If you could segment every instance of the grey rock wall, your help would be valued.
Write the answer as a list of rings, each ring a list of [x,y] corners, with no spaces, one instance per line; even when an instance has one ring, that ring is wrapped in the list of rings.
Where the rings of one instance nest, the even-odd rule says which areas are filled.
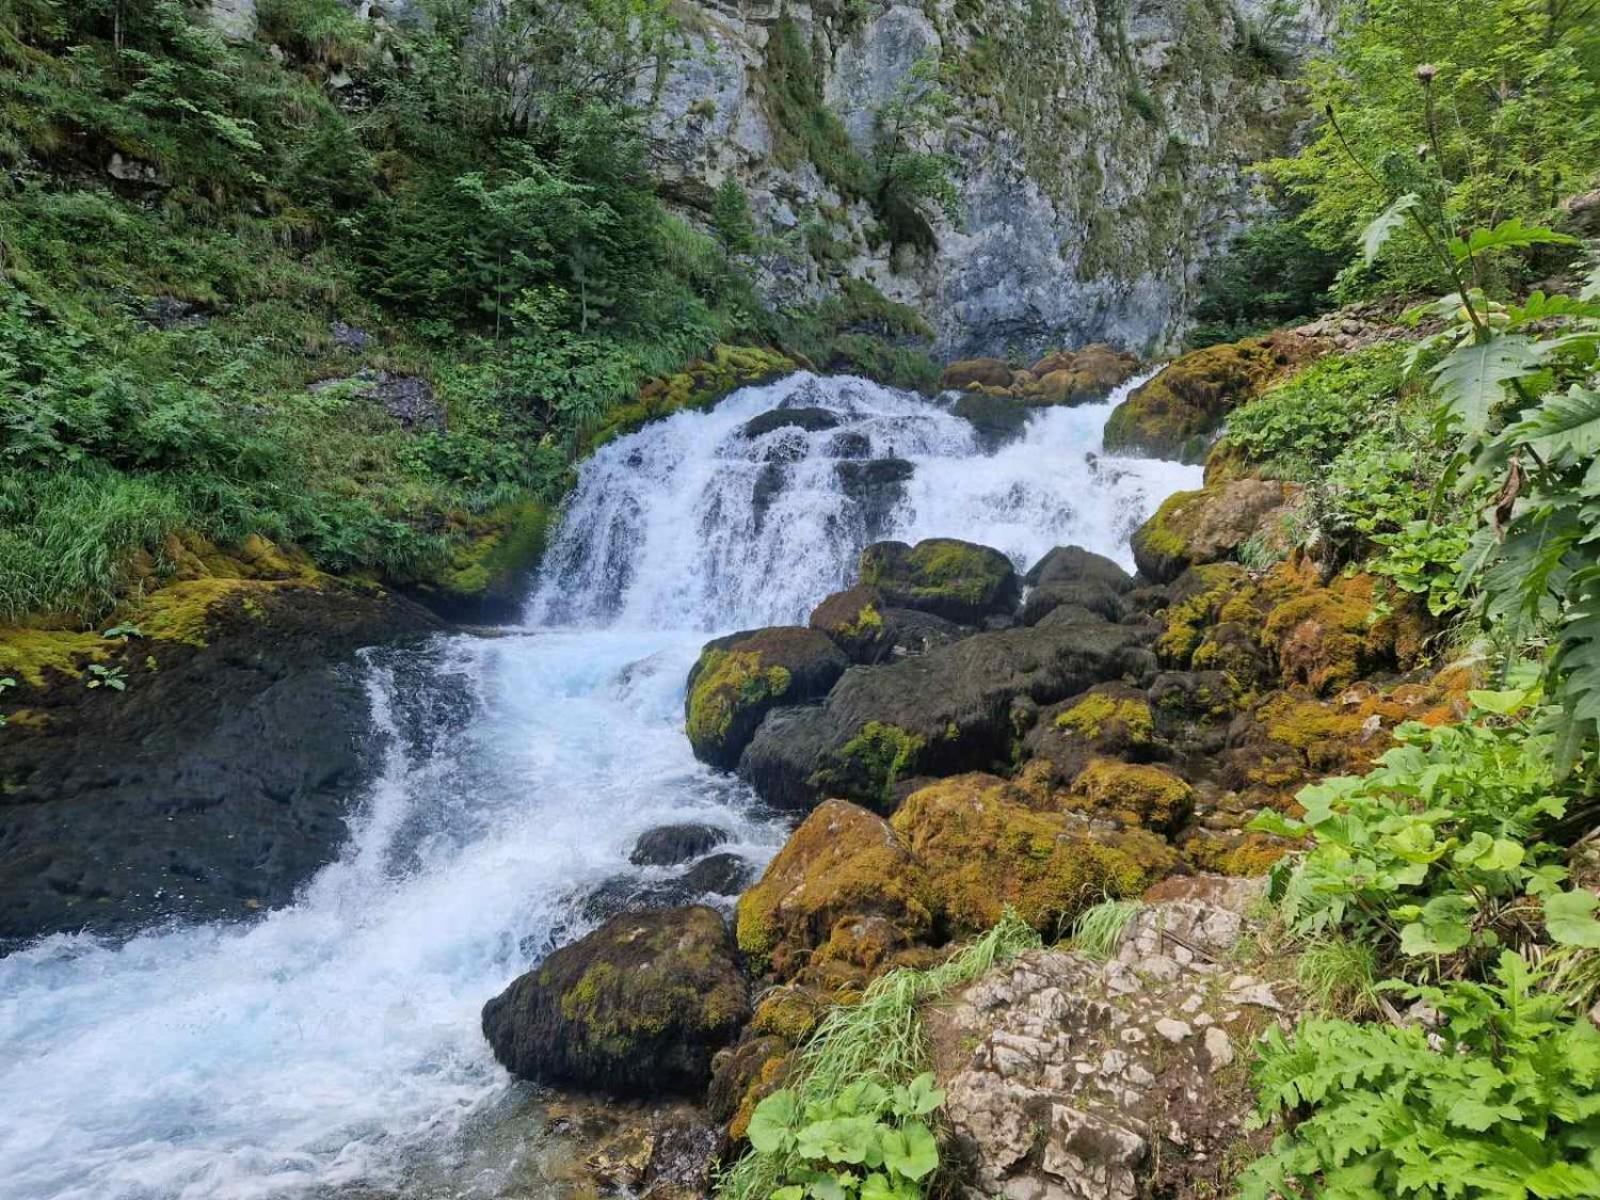
[[[885,3],[748,1],[691,5],[686,56],[655,89],[654,150],[667,196],[693,214],[730,173],[748,189],[759,225],[780,247],[762,254],[762,287],[777,303],[813,300],[833,292],[844,275],[859,277],[926,315],[944,356],[1013,352],[1025,355],[1100,339],[1145,352],[1171,348],[1182,334],[1199,270],[1253,206],[1245,165],[1288,144],[1299,117],[1292,83],[1281,77],[1329,32],[1324,0],[1307,0],[1292,19],[1273,21],[1267,0],[1133,0],[1121,15],[1089,0],[933,0]],[[860,149],[870,151],[876,114],[924,54],[939,58],[958,109],[928,147],[954,156],[962,202],[959,222],[937,220],[938,249],[930,253],[894,252],[874,234],[879,217],[868,203],[839,194],[810,163],[785,163],[777,153],[764,68],[768,40],[783,13],[808,34],[823,79],[825,99]],[[1282,55],[1271,64],[1250,50],[1253,28]]]

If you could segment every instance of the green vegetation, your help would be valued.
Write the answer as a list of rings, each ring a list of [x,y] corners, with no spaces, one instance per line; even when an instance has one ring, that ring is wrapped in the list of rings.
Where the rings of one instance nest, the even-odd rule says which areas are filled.
[[[927,1080],[919,1081],[929,1061],[920,1007],[954,987],[975,979],[995,965],[1039,944],[1037,933],[1009,911],[990,931],[936,967],[923,971],[901,968],[877,978],[857,1003],[833,1008],[800,1051],[783,1090],[759,1105],[750,1127],[752,1149],[718,1181],[718,1200],[764,1200],[782,1188],[799,1186],[807,1196],[843,1195],[826,1189],[830,1178],[851,1195],[915,1198],[938,1162],[928,1163],[928,1146],[920,1134],[907,1134],[941,1102]],[[877,1170],[869,1159],[888,1161],[891,1143],[895,1158],[912,1169]]]
[[[1600,1122],[1600,1032],[1586,1020],[1572,1021],[1558,998],[1539,989],[1545,974],[1511,951],[1502,951],[1487,981],[1399,989],[1400,998],[1418,1000],[1440,1014],[1437,1032],[1419,1025],[1357,1024],[1339,1020],[1306,1020],[1290,1038],[1271,1028],[1256,1071],[1261,1118],[1287,1113],[1310,1113],[1240,1180],[1243,1200],[1312,1195],[1338,1200],[1391,1196],[1482,1199],[1519,1196],[1580,1198],[1600,1194],[1600,1169],[1593,1158]]]
[[[1592,184],[1600,143],[1600,29],[1588,4],[1535,0],[1484,0],[1466,6],[1454,0],[1373,0],[1343,26],[1332,55],[1306,71],[1316,111],[1332,114],[1298,155],[1267,164],[1268,174],[1306,207],[1299,221],[1316,246],[1350,259],[1365,227],[1400,194],[1423,192],[1454,229],[1491,228],[1510,217],[1541,221],[1553,217],[1563,197]],[[1430,288],[1450,281],[1420,228],[1413,225],[1402,232],[1382,264],[1352,261],[1341,276],[1338,292],[1344,299]],[[1518,278],[1538,278],[1539,258],[1496,262],[1478,285]],[[1424,65],[1431,73],[1426,97],[1420,95],[1415,71]]]
[[[1201,293],[1193,314],[1197,324],[1188,341],[1196,347],[1237,340],[1278,326],[1308,320],[1332,306],[1328,292],[1344,256],[1316,245],[1301,222],[1277,217],[1247,226],[1233,239],[1226,252],[1215,257],[1205,268],[1201,282]]]
[[[340,0],[263,0],[257,40],[230,45],[183,1],[21,0],[0,12],[0,382],[0,622],[38,613],[93,615],[168,570],[168,539],[187,530],[226,545],[253,533],[305,547],[322,567],[453,589],[464,546],[510,507],[555,503],[570,485],[572,459],[649,378],[671,375],[723,342],[785,345],[813,359],[919,383],[933,373],[916,352],[881,345],[920,323],[862,283],[826,306],[778,315],[762,311],[739,258],[753,247],[749,206],[735,184],[719,193],[709,236],[664,212],[648,173],[638,87],[681,46],[667,0],[511,0],[485,19],[470,0],[425,0],[429,21],[401,28],[357,19]],[[384,407],[396,379],[429,410],[400,419]]]
[[[1073,949],[1096,959],[1109,959],[1115,954],[1128,927],[1145,907],[1141,901],[1108,899],[1087,909],[1078,916],[1072,926],[1070,937]]]

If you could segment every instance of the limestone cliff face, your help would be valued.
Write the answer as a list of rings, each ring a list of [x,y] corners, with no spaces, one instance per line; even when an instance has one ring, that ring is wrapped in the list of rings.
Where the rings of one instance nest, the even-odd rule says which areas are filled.
[[[764,291],[778,303],[817,299],[854,275],[925,314],[945,355],[1037,351],[1099,339],[1146,352],[1171,347],[1181,334],[1198,270],[1252,205],[1245,165],[1287,144],[1299,119],[1292,80],[1296,62],[1327,35],[1330,19],[1320,0],[1307,0],[1287,19],[1270,0],[926,0],[883,4],[860,0],[744,0],[687,5],[687,55],[655,86],[654,149],[665,192],[682,207],[704,210],[715,186],[731,174],[745,186],[770,247],[760,255]],[[925,146],[953,157],[961,203],[959,221],[935,220],[936,247],[919,251],[884,241],[872,203],[847,194],[792,145],[775,103],[772,55],[776,36],[801,39],[820,80],[823,97],[862,154],[870,153],[877,115],[919,60],[932,55],[958,104]]]
[[[924,314],[943,356],[1037,352],[1100,340],[1143,352],[1171,349],[1183,332],[1199,270],[1253,206],[1247,164],[1287,147],[1302,116],[1292,78],[1305,54],[1329,36],[1334,0],[680,0],[682,45],[673,65],[640,85],[639,100],[650,107],[654,165],[666,200],[693,221],[707,218],[716,187],[732,176],[748,194],[762,238],[755,262],[762,294],[775,305],[813,302],[837,293],[846,278],[858,278]],[[880,113],[922,60],[934,61],[956,111],[931,127],[920,148],[951,156],[959,198],[957,219],[934,213],[918,245],[889,236],[883,212],[824,138],[807,136],[814,118],[847,135],[843,158],[871,159]],[[255,0],[212,0],[215,21],[233,37],[251,35]],[[426,19],[418,0],[345,0],[361,15],[402,21]]]

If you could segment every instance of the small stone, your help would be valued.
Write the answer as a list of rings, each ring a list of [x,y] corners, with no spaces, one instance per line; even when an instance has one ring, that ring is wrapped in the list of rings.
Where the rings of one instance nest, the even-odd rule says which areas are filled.
[[[1211,1066],[1214,1071],[1227,1066],[1234,1060],[1234,1051],[1229,1037],[1222,1028],[1213,1027],[1206,1030],[1204,1037],[1204,1048],[1211,1062]]]
[[[1164,1018],[1155,1022],[1155,1032],[1169,1042],[1175,1044],[1180,1043],[1192,1036],[1194,1031],[1188,1023],[1171,1018]]]
[[[1178,978],[1183,968],[1173,959],[1165,955],[1153,955],[1141,961],[1136,967],[1136,971],[1147,979],[1159,982],[1169,982]]]
[[[1135,1027],[1131,1027],[1122,1031],[1120,1035],[1120,1039],[1124,1044],[1131,1045],[1142,1043],[1145,1039],[1145,1035],[1143,1031]]]
[[[1194,1017],[1193,1023],[1200,1028],[1205,1028],[1213,1025],[1215,1021],[1211,1015],[1206,1013],[1200,1013]]]

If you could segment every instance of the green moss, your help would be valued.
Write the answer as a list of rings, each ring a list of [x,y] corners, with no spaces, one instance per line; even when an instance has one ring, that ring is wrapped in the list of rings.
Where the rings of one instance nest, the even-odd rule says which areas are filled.
[[[827,943],[840,919],[872,914],[889,920],[908,942],[926,935],[931,923],[922,872],[882,819],[854,805],[831,799],[816,808],[792,835],[755,886],[744,893],[737,903],[735,927],[737,943],[756,969],[790,979],[810,962],[815,951]]]
[[[1161,838],[1138,828],[1094,839],[1073,829],[1065,813],[1031,810],[1006,782],[987,775],[969,775],[943,780],[910,796],[891,821],[927,874],[929,892],[939,914],[953,934],[990,928],[1009,905],[1022,919],[1048,935],[1058,933],[1083,909],[1107,897],[1136,894],[1172,868],[1177,857]]]
[[[21,682],[36,687],[44,686],[51,671],[75,677],[82,673],[89,663],[104,662],[116,645],[91,633],[0,626],[0,676],[14,676]]]
[[[1100,694],[1093,694],[1056,716],[1055,723],[1057,728],[1078,733],[1089,739],[1095,739],[1115,727],[1128,744],[1137,746],[1148,743],[1153,735],[1154,725],[1149,705],[1140,700]]]
[[[853,799],[882,808],[890,804],[894,785],[912,771],[926,742],[922,737],[891,724],[872,721],[862,726],[856,735],[833,755],[834,761],[814,774],[809,782],[824,792]]]
[[[735,718],[741,711],[783,696],[789,690],[791,673],[781,666],[764,667],[761,654],[751,651],[709,649],[702,655],[688,700],[686,728],[689,739],[698,752],[713,752],[724,741],[732,728]]]
[[[1227,604],[1238,601],[1242,590],[1248,587],[1248,574],[1236,564],[1217,563],[1194,567],[1183,577],[1190,582],[1189,590],[1161,613],[1164,627],[1154,647],[1163,664],[1182,668],[1190,665],[1194,653],[1201,644],[1208,626],[1216,622]]]
[[[1111,413],[1103,436],[1107,451],[1135,451],[1197,463],[1203,461],[1209,436],[1218,428],[1229,411],[1253,397],[1276,366],[1271,351],[1256,341],[1246,341],[1209,347],[1180,357],[1135,391]]]
[[[1110,759],[1096,759],[1074,780],[1068,802],[1070,806],[1102,812],[1124,823],[1169,832],[1175,830],[1193,810],[1193,790],[1187,782],[1162,767],[1125,763]]]

